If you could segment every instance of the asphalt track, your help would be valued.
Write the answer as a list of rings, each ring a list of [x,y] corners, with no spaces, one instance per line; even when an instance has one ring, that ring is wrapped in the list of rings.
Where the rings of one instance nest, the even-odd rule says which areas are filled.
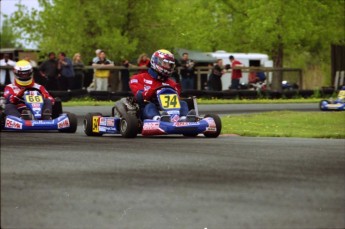
[[[76,134],[54,133],[23,133],[1,132],[1,228],[154,228],[187,228],[207,229],[222,228],[345,228],[345,140],[288,138],[266,138],[222,136],[216,139],[207,139],[201,136],[194,138],[185,138],[178,136],[124,138],[116,136],[88,137],[83,134],[81,123]],[[246,111],[259,112],[250,106],[231,106],[227,108],[232,113],[241,113]],[[78,116],[90,112],[89,108],[65,108],[66,111],[76,112]],[[216,111],[223,106],[200,106],[200,113]],[[291,105],[291,110],[318,110],[313,106],[301,108]],[[106,107],[92,107],[92,112],[108,112]],[[281,109],[285,110],[289,106],[284,105]],[[260,105],[262,111],[266,106]],[[280,109],[273,106],[272,110]]]

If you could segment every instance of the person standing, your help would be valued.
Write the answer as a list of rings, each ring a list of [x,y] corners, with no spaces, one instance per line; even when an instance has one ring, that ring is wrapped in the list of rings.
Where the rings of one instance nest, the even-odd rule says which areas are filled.
[[[48,60],[44,61],[39,67],[39,71],[42,77],[44,77],[46,80],[46,87],[48,91],[51,90],[60,90],[60,86],[58,80],[59,74],[58,65],[58,61],[56,60],[56,56],[54,52],[50,52],[48,55]]]
[[[123,67],[125,67],[125,69],[122,69],[121,72],[121,79],[122,91],[130,91],[129,82],[130,75],[129,68],[131,65],[127,59],[123,59],[122,64]]]
[[[0,60],[0,66],[9,67],[6,69],[0,69],[0,85],[3,86],[4,86],[13,82],[14,82],[14,74],[12,70],[16,63],[16,62],[10,59],[8,54],[5,53],[3,57],[4,58]]]
[[[102,67],[105,67],[114,66],[114,65],[110,60],[106,58],[106,55],[104,51],[101,51],[99,55],[99,58],[97,62],[92,64],[92,66],[97,67],[99,67],[95,69],[95,75],[96,91],[108,91],[108,81],[110,74],[110,70],[108,69],[102,69]]]
[[[81,55],[80,53],[75,53],[72,60],[74,72],[75,74],[75,85],[77,89],[85,89],[84,86],[84,76],[85,78],[84,69],[84,64],[82,60]]]
[[[58,56],[58,68],[61,76],[60,79],[61,84],[60,84],[63,90],[71,91],[73,89],[74,81],[74,75],[75,77],[73,66],[71,59],[68,58],[64,52],[60,52]]]
[[[93,71],[93,76],[92,81],[88,87],[87,86],[87,90],[88,92],[93,91],[96,89],[96,83],[95,68]],[[92,59],[92,64],[96,63],[99,59],[100,52],[103,50],[100,49],[99,49],[95,50],[95,52],[96,56]]]
[[[212,69],[209,79],[209,86],[210,86],[209,90],[218,91],[222,91],[222,85],[221,78],[225,71],[223,68],[223,63],[222,59],[218,59],[216,63]]]
[[[189,59],[189,54],[187,53],[183,53],[181,63],[181,68],[180,72],[182,80],[181,79],[182,90],[194,89],[195,70],[193,61]]]
[[[244,65],[239,61],[234,58],[235,57],[231,55],[230,54],[229,59],[231,63],[232,72],[231,77],[231,84],[230,89],[235,89],[235,90],[239,89],[240,78],[242,78],[242,70],[240,69],[233,69],[236,67],[243,67]]]
[[[137,61],[138,67],[144,67],[149,68],[150,66],[150,59],[148,58],[146,53],[142,53],[139,57]],[[148,71],[147,69],[143,69],[139,70],[139,73],[144,73]]]

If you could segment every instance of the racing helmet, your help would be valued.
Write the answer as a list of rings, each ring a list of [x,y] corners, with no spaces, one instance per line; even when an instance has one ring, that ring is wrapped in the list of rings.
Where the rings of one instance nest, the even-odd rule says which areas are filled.
[[[150,62],[151,66],[149,67],[154,70],[156,74],[150,76],[158,80],[164,81],[169,78],[172,74],[174,70],[175,66],[175,59],[173,54],[167,50],[163,49],[161,49],[155,52],[154,52],[151,58]]]
[[[31,65],[28,61],[24,60],[21,60],[17,62],[14,68],[15,80],[17,84],[21,86],[25,86],[30,85],[33,81],[32,75],[33,71],[33,69]]]

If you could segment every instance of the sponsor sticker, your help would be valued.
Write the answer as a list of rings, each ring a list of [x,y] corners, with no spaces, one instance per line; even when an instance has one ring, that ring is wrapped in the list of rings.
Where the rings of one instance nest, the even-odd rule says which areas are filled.
[[[58,123],[58,129],[66,128],[70,126],[70,123],[68,118],[67,118],[63,120],[59,122]]]
[[[106,126],[111,127],[113,127],[115,123],[113,118],[112,120],[111,118],[109,119],[107,119],[106,124]]]
[[[99,125],[98,120],[99,122],[99,116],[93,116],[92,119],[92,132],[98,133],[99,131]]]
[[[152,84],[154,82],[151,80],[144,79],[144,83],[148,84]]]
[[[159,127],[159,122],[151,122],[147,123],[144,123],[143,128],[143,130],[151,130],[158,129]]]
[[[130,83],[133,84],[134,83],[138,83],[138,80],[136,79],[131,79]]]
[[[7,128],[18,129],[22,129],[22,125],[21,123],[10,119],[6,119],[5,126]]]

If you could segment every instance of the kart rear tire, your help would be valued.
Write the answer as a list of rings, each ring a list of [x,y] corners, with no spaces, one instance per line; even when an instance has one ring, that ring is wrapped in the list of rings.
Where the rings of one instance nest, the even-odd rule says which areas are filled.
[[[328,100],[321,100],[319,104],[319,109],[322,111],[326,111],[329,109],[322,108],[322,103],[325,102],[328,104],[330,104],[332,103]]]
[[[206,133],[204,133],[204,136],[208,138],[216,138],[220,135],[222,127],[222,125],[220,117],[216,114],[207,114],[206,113],[205,118],[209,117],[213,118],[216,126],[216,132]]]
[[[120,132],[123,137],[128,138],[134,138],[136,137],[138,133],[138,129],[139,123],[137,117],[131,114],[126,114],[125,116],[121,117],[120,124]]]
[[[100,113],[88,113],[84,118],[83,123],[84,133],[88,136],[102,136],[102,133],[95,133],[92,131],[93,123],[92,124],[93,120],[92,117],[95,116],[102,116],[102,114]]]
[[[4,112],[2,111],[0,111],[0,132],[1,132],[5,125],[5,120],[6,116]]]
[[[75,133],[77,129],[78,123],[77,116],[73,113],[66,112],[67,116],[69,120],[70,126],[68,128],[60,130],[58,131],[65,133]]]
[[[198,136],[198,133],[193,133],[195,134],[183,134],[183,136],[188,137],[194,137]]]

